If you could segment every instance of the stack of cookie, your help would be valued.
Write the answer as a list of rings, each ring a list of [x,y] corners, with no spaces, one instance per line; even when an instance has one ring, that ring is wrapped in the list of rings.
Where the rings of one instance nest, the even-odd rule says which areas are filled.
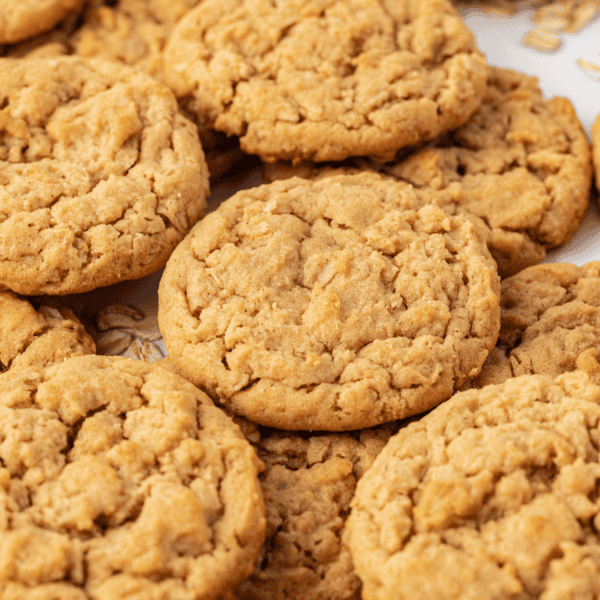
[[[281,600],[341,600],[407,598],[592,598],[600,595],[600,366],[595,350],[600,338],[600,265],[536,265],[548,252],[570,240],[588,207],[600,128],[594,125],[594,153],[568,99],[545,99],[533,77],[488,65],[456,9],[446,0],[202,0],[43,1],[40,10],[0,7],[2,143],[0,147],[0,436],[2,516],[0,528],[0,599]],[[79,320],[56,300],[155,273],[164,267],[157,295],[159,327],[169,356],[161,365],[100,355]],[[205,217],[209,182],[259,161],[265,184],[238,192]]]

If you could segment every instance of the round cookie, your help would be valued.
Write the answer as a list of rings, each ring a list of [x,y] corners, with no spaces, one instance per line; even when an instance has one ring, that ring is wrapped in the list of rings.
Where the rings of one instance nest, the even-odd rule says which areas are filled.
[[[259,424],[290,430],[342,431],[366,427],[424,412],[450,396],[467,378],[475,376],[495,343],[499,328],[499,283],[495,265],[470,220],[448,214],[426,202],[411,186],[370,173],[310,180],[295,178],[238,192],[198,223],[169,259],[159,286],[159,326],[171,360],[184,375],[231,411]]]
[[[501,383],[511,377],[527,374],[540,374],[554,376],[577,369],[577,358],[588,349],[596,349],[600,344],[600,262],[596,261],[580,267],[566,263],[534,265],[509,278],[503,280],[501,284],[501,329],[496,347],[485,362],[479,375],[469,383],[469,387],[480,387],[493,383]]]
[[[0,60],[0,79],[2,94],[0,168],[0,288],[24,294],[63,294],[87,291],[124,280],[140,278],[161,268],[178,242],[203,214],[208,187],[208,174],[195,126],[179,113],[177,103],[170,90],[148,76],[113,62],[62,56],[56,59]]]
[[[490,66],[487,92],[482,104],[465,125],[409,153],[401,151],[394,162],[376,163],[362,159],[348,160],[344,166],[379,171],[408,182],[432,194],[435,203],[451,211],[467,214],[477,219],[488,237],[488,246],[497,264],[501,277],[507,277],[542,260],[547,250],[567,242],[579,226],[589,203],[592,178],[592,167],[589,142],[569,100],[558,96],[548,101],[544,98],[535,78],[511,70]],[[265,180],[270,181],[295,175],[306,177],[321,176],[319,168],[311,164],[295,165],[277,163],[263,166]]]
[[[22,298],[9,291],[0,292],[0,373],[13,367],[32,366],[45,366],[62,361],[71,356],[95,354],[96,348],[93,340],[71,310],[65,307],[60,308],[48,306],[43,304],[36,309],[28,299]]]
[[[265,500],[267,519],[266,541],[256,562],[253,574],[240,587],[238,598],[245,600],[351,600],[358,600],[360,596],[360,582],[354,571],[348,548],[341,543],[344,526],[357,482],[392,435],[398,431],[399,423],[394,423],[350,433],[305,435],[262,428],[254,428],[247,422],[239,424],[265,466],[265,470],[259,477]]]
[[[264,539],[265,511],[257,475],[261,467],[254,451],[231,419],[198,389],[172,372],[140,361],[114,357],[89,356],[73,358],[53,367],[12,370],[0,376],[0,459],[0,494],[3,518],[0,528],[0,598],[55,598],[111,600],[130,598],[176,598],[180,600],[203,600],[229,598],[234,587],[248,575]]]
[[[8,44],[18,42],[34,36],[51,29],[71,12],[80,9],[86,0],[0,0],[0,44]]]
[[[357,485],[345,538],[351,550],[354,566],[362,581],[364,600],[476,599],[480,600],[594,598],[600,593],[600,464],[597,457],[600,444],[600,388],[579,370],[555,378],[530,375],[512,379],[504,384],[460,393],[393,436]]]
[[[592,130],[591,128],[592,136],[593,160],[594,169],[595,173],[595,182],[597,190],[600,192],[600,114],[599,114],[592,125]]]
[[[392,157],[396,149],[431,138],[464,123],[481,102],[485,91],[486,63],[456,9],[447,0],[408,0],[372,2],[365,0],[286,0],[275,4],[267,0],[203,0],[176,25],[165,49],[165,79],[188,110],[213,122],[216,129],[239,137],[242,149],[267,161],[278,159],[326,161],[357,155]]]

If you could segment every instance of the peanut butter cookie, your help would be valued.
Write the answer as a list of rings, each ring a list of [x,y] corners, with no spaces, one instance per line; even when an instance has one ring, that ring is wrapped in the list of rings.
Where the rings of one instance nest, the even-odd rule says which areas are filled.
[[[286,0],[275,4],[267,0],[203,0],[176,25],[165,49],[165,78],[185,107],[193,113],[209,119],[217,130],[240,137],[241,149],[269,161],[277,159],[326,161],[357,155],[392,157],[396,149],[428,139],[462,124],[480,104],[485,92],[486,63],[456,9],[447,0]]]
[[[581,370],[556,377],[525,375],[497,385],[459,393],[395,435],[359,481],[346,528],[354,566],[363,583],[363,598],[371,600],[417,600],[471,598],[479,600],[593,598],[600,594],[600,460],[600,389]]]
[[[14,43],[37,35],[51,29],[71,12],[75,11],[82,7],[85,0],[0,0],[0,44]]]
[[[208,187],[208,175],[196,127],[179,113],[176,100],[168,88],[148,76],[113,62],[62,56],[55,59],[0,59],[1,128],[0,161],[0,288],[24,294],[63,294],[87,291],[123,280],[140,278],[161,268],[178,242],[203,214]]]
[[[96,350],[95,343],[72,311],[65,307],[58,308],[42,304],[36,309],[28,299],[22,298],[9,291],[0,292],[0,373],[12,367],[29,366],[43,366],[62,361],[71,356],[94,354]]]
[[[350,504],[358,480],[370,466],[391,436],[398,431],[399,423],[394,423],[350,433],[304,435],[259,427],[255,429],[248,422],[241,427],[267,469],[259,477],[265,499],[267,518],[266,542],[256,562],[253,574],[240,588],[239,598],[245,600],[347,600],[360,598],[360,582],[354,571],[348,549],[341,541]]]
[[[394,162],[376,163],[365,160],[348,161],[345,167],[377,170],[431,192],[435,203],[455,212],[467,214],[477,219],[487,232],[489,249],[497,263],[500,276],[507,277],[542,260],[547,250],[565,244],[579,227],[589,203],[592,180],[592,164],[589,142],[570,101],[561,97],[545,100],[535,78],[510,70],[490,66],[487,93],[482,104],[465,125],[423,147],[400,153]],[[319,174],[318,166],[309,164],[294,166],[284,163],[264,166],[265,180],[270,181],[294,175],[314,177]]]
[[[450,215],[429,203],[409,185],[371,173],[336,176],[313,181],[294,178],[238,192],[197,225],[170,257],[159,286],[159,326],[171,359],[182,373],[229,409],[253,422],[282,429],[340,431],[366,427],[424,412],[450,396],[468,378],[476,375],[495,342],[499,331],[499,282],[495,265],[470,219]]]
[[[500,383],[511,377],[526,374],[541,374],[553,376],[577,369],[577,359],[583,352],[600,347],[600,262],[595,261],[580,267],[566,263],[534,265],[501,282],[501,327],[497,345],[484,364],[480,373],[469,385],[473,387],[480,387],[492,383]]]
[[[0,376],[0,494],[3,518],[0,527],[0,598],[115,600],[135,597],[204,600],[230,597],[232,589],[249,574],[264,539],[265,511],[257,475],[261,467],[253,449],[230,418],[193,385],[169,371],[143,362],[119,357],[84,356],[46,368],[13,369]]]

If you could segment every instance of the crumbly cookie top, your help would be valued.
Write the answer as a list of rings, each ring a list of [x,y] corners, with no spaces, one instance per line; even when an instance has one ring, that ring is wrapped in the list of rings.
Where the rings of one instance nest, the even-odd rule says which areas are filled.
[[[77,357],[46,369],[18,369],[0,375],[0,493],[2,544],[0,559],[0,596],[14,599],[34,588],[37,598],[90,598],[105,600],[136,597],[151,598],[214,599],[248,575],[264,538],[264,508],[257,477],[261,465],[237,426],[192,384],[166,370],[143,362],[116,357]]]
[[[0,373],[12,367],[29,366],[43,366],[62,361],[70,356],[94,354],[96,349],[94,341],[86,331],[73,312],[65,307],[54,307],[42,305],[36,310],[29,300],[20,297],[11,292],[0,292]]]
[[[0,43],[4,44],[18,42],[49,30],[71,12],[83,6],[85,0],[1,0],[0,5]]]
[[[208,176],[196,128],[179,113],[176,101],[169,89],[147,76],[113,62],[62,56],[56,59],[0,60],[0,84],[1,94],[0,129],[3,134],[0,149],[0,287],[25,294],[85,292],[101,286],[150,274],[163,266],[171,251],[203,213],[208,187]]]
[[[555,378],[534,375],[515,378],[502,385],[461,392],[394,436],[359,483],[346,527],[354,565],[363,582],[363,596],[375,600],[437,598],[459,598],[502,599],[506,598],[555,599],[573,597],[592,597],[600,592],[600,499],[598,494],[600,479],[600,388],[579,371]]]
[[[355,155],[393,156],[394,150],[429,138],[463,123],[481,102],[485,89],[486,65],[471,34],[452,5],[445,0],[286,0],[275,3],[264,0],[204,0],[178,23],[165,49],[165,79],[188,110],[213,122],[216,129],[240,136],[243,149],[268,161],[276,159],[338,160]]]
[[[370,173],[308,181],[296,178],[239,192],[199,223],[172,254],[159,286],[159,325],[171,358],[184,374],[233,411],[255,422],[284,429],[349,430],[381,423],[427,410],[451,395],[455,387],[477,373],[496,340],[499,326],[499,286],[495,266],[469,219],[450,216],[432,205],[422,202],[410,186]]]
[[[267,515],[267,531],[265,544],[256,562],[253,574],[240,588],[238,598],[245,600],[276,600],[283,598],[290,600],[346,600],[359,598],[360,583],[354,571],[348,548],[341,543],[344,526],[357,481],[365,472],[393,434],[397,432],[399,424],[395,423],[346,434],[317,434],[305,435],[264,428],[253,428],[247,421],[242,429],[255,448],[266,469],[259,477],[265,500]]]
[[[433,145],[415,153],[395,164],[383,166],[384,171],[433,192],[437,202],[443,205],[456,204],[458,209],[481,219],[490,233],[489,247],[503,278],[542,260],[547,249],[564,244],[579,226],[589,202],[592,172],[589,142],[570,101],[563,97],[544,98],[535,78],[511,70],[489,67],[488,91],[483,102],[467,123]]]
[[[501,285],[501,328],[495,352],[485,362],[481,372],[469,385],[479,387],[491,383],[500,383],[509,377],[527,374],[541,374],[554,376],[577,369],[577,359],[583,351],[597,348],[600,341],[600,262],[594,261],[580,267],[567,263],[535,265],[503,281]]]

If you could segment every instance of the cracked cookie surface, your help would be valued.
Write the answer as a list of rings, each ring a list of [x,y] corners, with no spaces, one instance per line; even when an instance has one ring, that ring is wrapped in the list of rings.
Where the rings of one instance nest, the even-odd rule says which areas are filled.
[[[254,428],[248,422],[240,425],[266,468],[259,478],[265,499],[267,518],[266,540],[250,577],[240,588],[238,596],[242,600],[358,600],[360,596],[360,582],[354,571],[348,548],[342,544],[344,526],[357,482],[400,425],[394,423],[350,433],[304,435],[266,428]]]
[[[186,600],[227,598],[231,588],[248,575],[264,539],[265,519],[264,506],[257,475],[262,466],[237,425],[203,393],[174,373],[148,363],[116,357],[76,357],[48,368],[15,369],[0,375],[0,459],[0,503],[3,517],[0,526],[0,598],[115,600],[122,598],[175,598]]]
[[[418,421],[407,426],[393,437],[358,484],[347,526],[349,544],[355,568],[363,583],[363,598],[371,600],[478,598],[482,600],[592,598],[600,594],[600,461],[600,387],[592,383],[585,373],[578,371],[553,377],[526,375],[499,385],[459,393]]]
[[[591,349],[595,350],[600,344],[600,262],[594,261],[580,267],[567,263],[534,265],[509,278],[503,280],[501,284],[501,327],[496,347],[485,362],[479,375],[467,385],[478,387],[493,383],[501,383],[511,377],[527,374],[540,374],[554,376],[577,369],[579,356],[584,352]]]
[[[177,24],[165,49],[165,78],[187,110],[212,121],[217,130],[240,137],[241,149],[264,159],[339,160],[352,155],[392,156],[396,149],[433,137],[441,132],[462,125],[480,103],[485,91],[486,65],[471,34],[452,5],[444,0],[369,1],[365,0],[287,0],[275,3],[264,0],[204,0]]]
[[[360,159],[347,160],[343,168],[376,170],[412,184],[431,193],[433,202],[451,211],[469,215],[477,219],[488,238],[488,245],[502,277],[507,277],[542,260],[548,250],[566,243],[572,236],[581,222],[589,203],[592,178],[592,163],[589,142],[569,100],[559,97],[548,100],[544,98],[535,78],[511,70],[490,66],[487,93],[481,105],[464,125],[430,143],[399,155],[396,161],[381,163]],[[309,178],[321,176],[321,168],[311,163],[293,165],[283,162],[263,166],[264,179],[271,181],[296,175]],[[325,167],[325,173],[340,166],[334,164]]]
[[[450,396],[467,378],[476,375],[496,340],[499,327],[499,281],[494,263],[470,220],[450,215],[427,203],[411,186],[370,173],[353,176],[336,176],[315,181],[296,178],[238,192],[197,225],[170,257],[159,286],[159,325],[171,360],[181,372],[233,412],[257,423],[283,429],[340,431],[370,426],[423,412]]]
[[[163,267],[171,251],[203,214],[208,187],[208,175],[196,127],[179,113],[177,103],[170,90],[148,76],[112,62],[74,57],[62,57],[54,59],[0,60],[2,108],[0,118],[0,288],[24,294],[63,294],[87,291],[121,281],[143,277]]]
[[[94,341],[72,311],[68,308],[48,306],[43,304],[37,308],[28,300],[8,291],[0,292],[0,374],[12,367],[31,366],[43,366],[62,361],[71,356],[95,354],[96,348]]]

